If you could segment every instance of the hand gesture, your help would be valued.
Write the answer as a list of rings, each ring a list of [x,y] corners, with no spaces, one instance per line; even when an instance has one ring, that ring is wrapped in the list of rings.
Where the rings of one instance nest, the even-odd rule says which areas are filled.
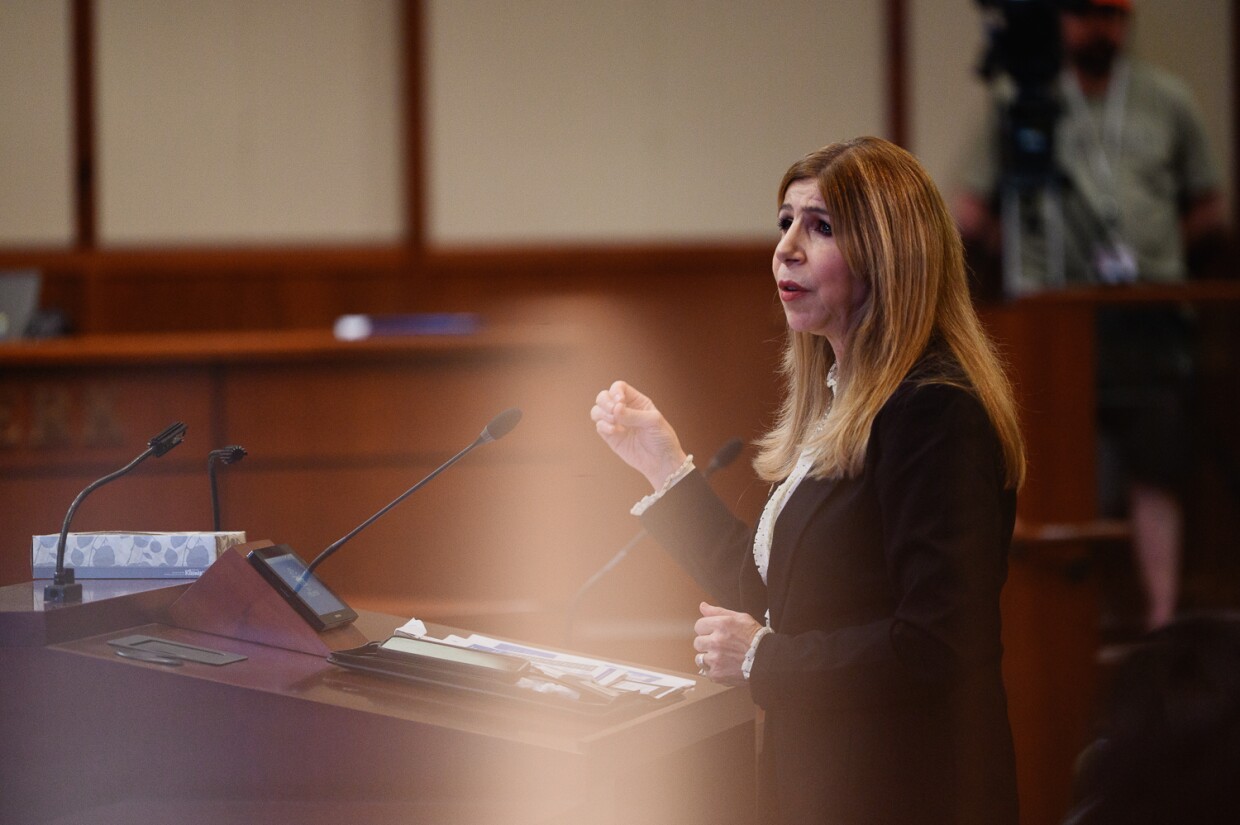
[[[681,447],[675,432],[650,399],[622,381],[616,381],[609,388],[598,393],[590,414],[597,431],[610,448],[626,462],[644,475],[655,490],[683,464],[687,456]]]
[[[762,627],[751,615],[702,602],[699,607],[703,617],[695,623],[694,649],[699,652],[695,660],[701,673],[716,682],[731,685],[742,685],[746,683],[741,666],[755,635]]]

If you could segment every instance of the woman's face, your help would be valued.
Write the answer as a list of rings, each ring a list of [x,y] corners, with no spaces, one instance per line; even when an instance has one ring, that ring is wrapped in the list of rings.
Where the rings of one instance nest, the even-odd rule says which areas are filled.
[[[792,330],[825,336],[831,344],[838,360],[842,358],[848,332],[856,319],[856,313],[868,294],[868,286],[850,271],[836,242],[830,217],[815,180],[803,179],[793,182],[788,188],[779,211],[780,240],[774,252],[773,271],[788,325]]]

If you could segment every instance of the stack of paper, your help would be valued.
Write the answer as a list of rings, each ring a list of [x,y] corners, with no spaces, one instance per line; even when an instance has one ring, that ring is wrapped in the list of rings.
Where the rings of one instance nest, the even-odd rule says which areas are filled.
[[[619,695],[625,693],[635,693],[658,699],[687,690],[696,684],[694,680],[612,662],[500,640],[478,634],[472,634],[466,637],[451,635],[441,639],[430,638],[422,621],[414,619],[395,631],[395,635],[429,639],[458,647],[514,656],[528,661],[536,670],[556,683],[606,695]]]

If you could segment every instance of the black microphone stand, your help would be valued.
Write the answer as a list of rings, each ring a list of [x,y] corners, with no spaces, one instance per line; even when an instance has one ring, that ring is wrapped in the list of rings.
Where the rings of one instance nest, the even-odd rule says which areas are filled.
[[[225,464],[230,464],[238,462],[247,455],[247,451],[239,445],[232,445],[227,447],[211,451],[208,456],[208,467],[213,517],[213,530],[218,533],[221,529],[221,520],[215,466],[214,462],[217,458]]]
[[[77,495],[66,514],[58,540],[56,569],[51,584],[45,586],[44,601],[50,603],[61,603],[80,602],[82,598],[82,584],[75,581],[73,568],[65,568],[65,558],[67,537],[73,517],[83,500],[96,489],[128,473],[150,456],[161,457],[182,442],[187,428],[184,423],[176,422],[148,442],[148,449],[122,468],[90,484]]]
[[[565,612],[564,643],[571,644],[572,626],[576,612],[584,595],[599,581],[625,558],[649,533],[645,528],[641,528],[613,557],[589,578],[574,594],[570,600]],[[702,472],[704,477],[709,478],[714,472],[731,464],[739,454],[743,446],[741,438],[734,437],[720,447]]]
[[[501,438],[513,429],[521,419],[521,410],[514,408],[509,408],[495,417],[473,442],[355,528],[322,551],[308,566],[297,582],[296,589],[300,589],[309,579],[315,569],[349,540],[445,470],[457,462],[478,446]]]

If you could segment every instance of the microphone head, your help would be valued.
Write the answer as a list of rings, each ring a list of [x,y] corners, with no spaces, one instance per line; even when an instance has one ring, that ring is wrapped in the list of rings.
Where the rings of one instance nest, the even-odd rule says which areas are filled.
[[[225,464],[232,464],[240,461],[248,454],[244,447],[237,445],[230,445],[230,446],[212,451],[210,455],[211,458],[217,458]]]
[[[187,427],[183,422],[176,422],[148,442],[148,447],[152,450],[155,457],[161,457],[178,445],[183,441]]]
[[[743,447],[743,443],[742,439],[738,437],[734,437],[720,447],[710,461],[706,472],[713,472],[726,467],[733,463],[739,455]]]
[[[496,440],[506,435],[514,429],[521,419],[522,413],[520,409],[510,407],[493,418],[483,430],[479,438],[484,443]]]

